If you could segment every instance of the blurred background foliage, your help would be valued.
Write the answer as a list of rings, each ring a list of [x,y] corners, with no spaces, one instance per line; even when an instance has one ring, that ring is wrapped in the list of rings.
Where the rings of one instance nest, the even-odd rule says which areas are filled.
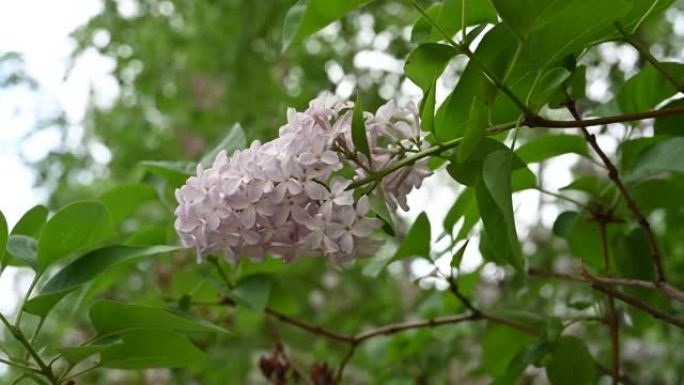
[[[357,10],[297,46],[281,51],[282,24],[292,0],[198,0],[194,1],[106,0],[101,12],[72,34],[77,43],[74,58],[91,49],[115,61],[112,73],[118,84],[118,96],[104,106],[92,98],[77,149],[65,143],[32,166],[39,172],[39,184],[50,190],[48,206],[54,210],[73,200],[101,197],[112,204],[126,206],[131,217],[118,223],[121,240],[132,245],[174,244],[172,203],[161,201],[137,182],[164,189],[163,181],[147,174],[138,164],[146,160],[198,160],[238,121],[245,129],[248,141],[272,139],[285,120],[286,107],[304,108],[309,100],[325,89],[349,98],[358,87],[369,110],[389,99],[415,96],[415,88],[404,77],[401,63],[413,47],[410,30],[419,14],[402,1],[378,1]],[[353,333],[368,326],[455,313],[464,307],[433,280],[417,278],[408,262],[393,265],[375,277],[366,273],[374,268],[372,259],[338,271],[322,260],[306,260],[288,266],[272,261],[259,266],[247,262],[229,269],[233,275],[269,274],[273,284],[268,306],[340,332]],[[418,330],[373,340],[359,348],[346,373],[352,384],[484,384],[504,372],[509,361],[535,339],[519,332],[481,323]],[[232,331],[231,336],[199,336],[194,341],[208,353],[209,360],[191,369],[149,370],[136,373],[113,370],[91,371],[79,384],[265,384],[257,363],[260,356],[269,355],[276,343],[282,341],[295,366],[306,372],[313,361],[337,365],[346,353],[345,346],[303,332],[244,307],[199,305],[189,310]],[[220,279],[208,265],[196,265],[193,253],[183,252],[120,269],[95,281],[85,290],[60,304],[48,319],[38,344],[46,347],[83,342],[92,335],[87,319],[87,299],[94,296],[152,305],[185,307],[184,297],[203,304],[221,299]],[[577,316],[603,306],[600,297],[587,286],[520,278],[506,268],[486,263],[459,278],[464,292],[484,307],[510,311],[512,316],[544,323],[544,315]],[[623,369],[640,384],[684,384],[684,339],[681,332],[623,306]],[[629,45],[612,42],[592,47],[581,61],[586,65],[587,96],[582,108],[602,113],[620,112],[614,95],[645,63]],[[684,218],[681,199],[672,191],[684,181],[673,176],[671,185],[643,185],[635,192],[665,203],[647,208],[661,237],[672,282],[684,283],[684,251],[681,240]],[[684,6],[680,0],[668,10],[648,20],[638,32],[657,57],[681,58],[684,44]],[[564,240],[553,236],[539,218],[531,218],[523,244],[531,266],[559,270],[573,263]],[[583,339],[598,362],[609,363],[610,345],[602,322],[587,322],[572,328],[572,334]],[[596,188],[585,187],[585,200],[602,200],[606,176],[585,159],[572,164],[575,173],[596,177]],[[615,250],[635,251],[634,240],[643,236],[637,230],[613,238]],[[676,313],[684,310],[654,294],[634,291],[636,296]],[[465,65],[458,59],[449,66],[441,82],[452,88]],[[542,370],[532,368],[519,383],[544,383]],[[61,128],[65,139],[73,128],[58,115],[44,124]],[[604,133],[626,138],[626,126],[608,126]],[[0,78],[0,86],[8,87],[21,78],[21,74]],[[543,197],[542,205],[555,205],[558,213],[569,205]],[[581,234],[588,248],[597,244],[592,234]],[[522,142],[535,138],[535,131],[521,131]],[[1,381],[5,383],[17,373],[10,371]]]

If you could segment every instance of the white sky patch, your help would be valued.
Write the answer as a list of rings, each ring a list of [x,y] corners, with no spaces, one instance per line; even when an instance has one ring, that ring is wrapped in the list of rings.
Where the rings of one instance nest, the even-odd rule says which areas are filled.
[[[14,1],[0,0],[0,53],[17,52],[24,58],[24,69],[38,84],[38,89],[34,91],[21,87],[0,90],[0,169],[3,181],[0,185],[0,207],[11,228],[24,212],[36,204],[44,202],[47,197],[46,192],[33,188],[35,181],[34,172],[23,164],[21,156],[33,162],[54,148],[59,137],[56,130],[50,128],[26,141],[22,140],[39,121],[60,110],[65,111],[69,124],[78,125],[84,116],[91,88],[97,90],[96,101],[104,104],[112,100],[118,90],[109,72],[113,67],[113,62],[94,51],[88,52],[75,63],[73,70],[66,79],[68,61],[75,44],[69,35],[74,29],[86,22],[101,9],[101,0],[67,0],[63,1],[29,0]],[[0,279],[0,311],[6,314],[12,313],[17,306],[18,294],[17,289],[26,290],[26,280],[31,276],[23,269],[7,268]]]

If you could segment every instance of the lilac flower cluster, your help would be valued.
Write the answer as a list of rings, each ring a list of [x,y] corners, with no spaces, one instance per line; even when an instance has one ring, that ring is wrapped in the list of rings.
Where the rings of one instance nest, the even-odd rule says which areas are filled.
[[[364,113],[372,160],[354,150],[351,134],[353,103],[341,101],[330,95],[324,95],[312,101],[305,113],[289,109],[286,124],[280,128],[278,138],[263,144],[255,140],[249,149],[237,151],[229,158],[224,151],[219,153],[211,167],[204,169],[199,164],[196,175],[175,192],[178,203],[175,226],[184,246],[197,248],[199,255],[223,253],[227,258],[236,261],[245,256],[260,261],[266,255],[278,256],[289,261],[301,256],[327,256],[337,263],[359,256],[372,255],[381,242],[370,237],[383,223],[371,215],[368,196],[363,196],[355,202],[352,191],[346,190],[352,181],[342,177],[343,169],[352,170],[357,178],[367,176],[374,170],[380,170],[410,152],[419,151],[422,145],[417,114],[413,106],[399,107],[392,101],[374,113]],[[406,195],[431,173],[423,161],[386,176],[376,188],[385,197],[390,207],[407,209]]]

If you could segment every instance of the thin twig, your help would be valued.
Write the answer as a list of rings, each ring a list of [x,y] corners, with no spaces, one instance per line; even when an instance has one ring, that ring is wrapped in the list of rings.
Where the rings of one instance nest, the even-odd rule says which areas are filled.
[[[550,120],[538,116],[528,117],[523,121],[524,125],[531,128],[557,128],[561,129],[596,126],[617,123],[622,123],[660,117],[684,114],[684,106],[663,109],[601,118],[581,120],[566,121]],[[431,147],[408,157],[402,159],[381,170],[376,171],[368,176],[353,183],[346,189],[350,190],[378,180],[405,166],[412,164],[423,158],[441,153],[458,145],[464,138],[459,137]],[[493,135],[509,130],[516,127],[517,120],[505,123],[491,126],[485,129],[485,135]]]
[[[334,384],[340,384],[343,376],[344,370],[348,362],[350,361],[354,354],[357,346],[358,346],[358,343],[353,343],[350,347],[347,353],[341,362],[336,374]]]
[[[612,296],[608,295],[607,297],[608,311],[606,322],[610,332],[611,348],[611,362],[613,385],[619,385],[620,379],[620,359],[619,330],[619,323],[614,300]],[[610,257],[608,248],[607,233],[607,223],[604,219],[598,222],[599,228],[601,244],[601,249],[604,262],[604,275],[609,276],[611,273],[611,268]]]
[[[649,314],[653,317],[684,329],[684,318],[672,316],[632,296],[614,289],[610,286],[604,285],[597,279],[596,279],[583,270],[581,274],[591,281],[592,287],[599,291],[619,299],[624,302]]]
[[[41,373],[39,369],[27,366],[14,362],[10,360],[7,360],[0,358],[0,363],[26,371],[30,371],[36,373]]]
[[[634,35],[625,30],[623,26],[618,22],[616,22],[616,26],[622,35],[625,41],[634,47],[641,55],[645,59],[673,85],[678,92],[684,92],[684,84],[678,79],[659,61],[651,54],[648,46],[643,43]]]
[[[576,123],[587,141],[601,159],[608,170],[608,176],[618,188],[625,200],[629,209],[635,217],[645,233],[647,237],[651,251],[651,257],[655,270],[656,282],[665,282],[665,277],[659,248],[650,224],[644,215],[620,178],[619,173],[616,167],[597,143],[596,137],[587,130],[587,126],[583,123],[574,101],[568,99],[567,104],[567,108],[576,120]]]
[[[679,302],[684,303],[684,292],[671,285],[664,283],[661,284],[637,279],[623,278],[594,277],[594,279],[603,285],[610,286],[626,286],[643,288],[659,292],[666,296]],[[528,274],[533,277],[558,279],[568,281],[592,283],[581,276],[554,272],[550,272],[538,269],[529,269]]]

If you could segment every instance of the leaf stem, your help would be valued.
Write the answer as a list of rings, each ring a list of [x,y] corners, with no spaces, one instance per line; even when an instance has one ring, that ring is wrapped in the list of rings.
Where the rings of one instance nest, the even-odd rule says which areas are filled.
[[[649,48],[634,35],[625,30],[623,26],[618,22],[616,22],[616,27],[622,35],[625,41],[631,45],[659,72],[675,87],[678,92],[684,93],[684,84],[678,79],[659,61],[651,54]]]
[[[416,0],[410,0],[411,3],[421,14],[446,40],[450,45],[460,51],[468,57],[471,62],[478,66],[487,79],[498,88],[527,116],[537,116],[534,112],[522,102],[522,100],[515,95],[511,89],[504,84],[502,80],[487,67],[469,48],[454,41],[452,37],[420,6]]]
[[[51,369],[43,360],[23,334],[21,330],[10,323],[4,315],[0,313],[0,322],[2,322],[10,332],[15,339],[22,344],[32,358],[40,368],[39,372],[49,380],[53,385],[59,385],[59,380],[55,376]]]

